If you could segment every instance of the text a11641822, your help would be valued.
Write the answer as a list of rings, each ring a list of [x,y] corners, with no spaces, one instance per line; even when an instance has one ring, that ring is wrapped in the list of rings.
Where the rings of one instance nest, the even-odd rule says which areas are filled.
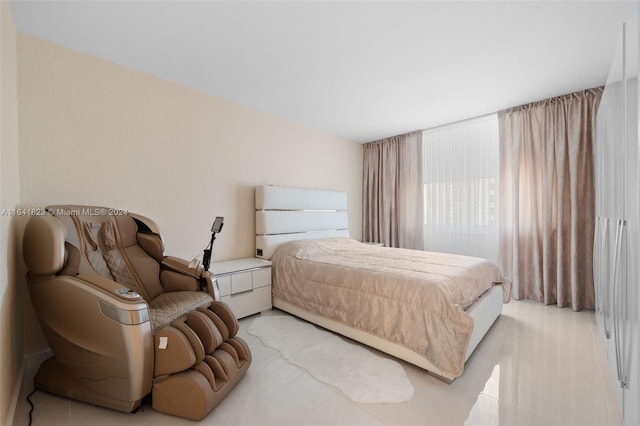
[[[102,216],[106,215],[115,216],[121,216],[129,214],[127,209],[95,207],[79,207],[75,208],[65,207],[61,207],[57,208],[18,208],[2,209],[0,216],[42,216],[47,214],[51,214],[57,216]]]

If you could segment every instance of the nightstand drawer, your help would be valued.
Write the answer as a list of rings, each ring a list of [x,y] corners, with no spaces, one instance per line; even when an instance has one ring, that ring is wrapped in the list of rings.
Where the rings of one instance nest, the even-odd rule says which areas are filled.
[[[253,271],[253,288],[257,288],[271,285],[271,268],[271,267],[258,269]]]
[[[216,278],[221,296],[227,296],[231,294],[231,276],[229,275],[226,275],[222,276],[216,276]]]
[[[267,286],[265,287],[258,288],[250,292],[222,297],[222,302],[227,303],[236,317],[240,318],[260,312],[271,308],[271,286]]]
[[[247,272],[243,272],[234,274],[231,275],[231,294],[241,293],[252,290],[253,286],[253,281],[252,277],[253,275],[251,271]]]

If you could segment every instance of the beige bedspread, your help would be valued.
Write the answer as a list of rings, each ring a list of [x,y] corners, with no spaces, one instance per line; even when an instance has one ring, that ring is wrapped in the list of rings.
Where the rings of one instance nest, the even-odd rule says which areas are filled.
[[[484,259],[441,253],[371,246],[348,238],[325,238],[327,239],[292,241],[279,247],[272,258],[273,266],[273,294],[299,307],[404,346],[422,355],[445,374],[458,378],[463,372],[466,350],[473,328],[473,320],[463,311],[494,284],[503,284],[503,301],[508,302],[510,295],[510,285],[496,265]]]

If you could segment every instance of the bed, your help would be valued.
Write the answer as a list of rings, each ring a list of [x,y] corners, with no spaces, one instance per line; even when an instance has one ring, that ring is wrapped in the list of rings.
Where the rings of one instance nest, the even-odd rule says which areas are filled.
[[[462,374],[465,362],[502,311],[502,304],[510,299],[510,286],[496,265],[484,259],[449,254],[383,247],[362,243],[349,238],[346,193],[342,192],[271,186],[256,187],[256,256],[272,260],[272,280],[273,306],[294,315],[416,365],[449,383]]]

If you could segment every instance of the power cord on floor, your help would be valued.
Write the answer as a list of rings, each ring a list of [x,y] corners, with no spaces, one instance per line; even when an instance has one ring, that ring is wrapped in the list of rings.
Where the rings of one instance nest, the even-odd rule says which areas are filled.
[[[26,399],[30,406],[29,415],[29,426],[31,426],[32,422],[32,414],[35,407],[32,401],[31,400],[31,396],[38,390],[35,387],[31,393],[27,395]]]

